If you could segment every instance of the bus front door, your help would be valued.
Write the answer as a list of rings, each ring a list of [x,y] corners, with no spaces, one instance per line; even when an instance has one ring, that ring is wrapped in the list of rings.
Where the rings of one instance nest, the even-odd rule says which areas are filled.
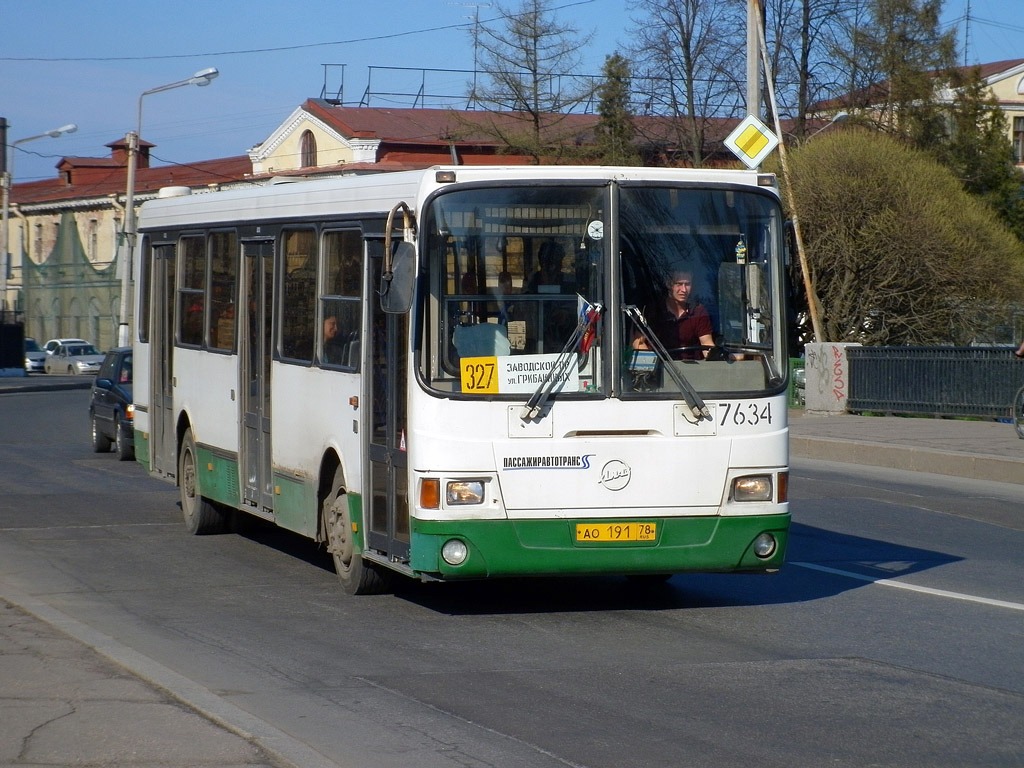
[[[239,327],[239,344],[242,421],[239,462],[243,492],[243,502],[252,514],[267,518],[273,518],[274,502],[271,458],[271,342],[273,241],[243,242],[244,298]]]
[[[391,562],[408,562],[410,541],[406,443],[407,409],[406,395],[408,314],[385,314],[377,301],[370,301],[370,340],[364,370],[368,378],[372,410],[369,434],[369,478],[368,511],[366,548],[386,555]],[[369,259],[371,266],[371,286],[379,286],[381,258]]]
[[[152,250],[150,297],[151,325],[150,454],[150,470],[163,477],[174,478],[177,473],[177,451],[173,404],[174,321],[175,271],[175,245],[156,245]]]

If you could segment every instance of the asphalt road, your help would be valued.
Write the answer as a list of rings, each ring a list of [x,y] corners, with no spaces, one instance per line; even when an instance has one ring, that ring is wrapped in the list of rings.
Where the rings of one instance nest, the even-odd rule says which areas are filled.
[[[406,583],[393,596],[344,596],[323,553],[302,539],[256,524],[242,534],[190,538],[182,527],[175,488],[145,476],[140,466],[89,452],[86,391],[3,395],[0,399],[0,587],[30,596],[134,650],[141,664],[151,662],[187,678],[202,695],[243,711],[325,756],[325,765],[507,768],[693,766],[1007,766],[1024,764],[1024,506],[1024,488],[796,459],[792,483],[794,533],[787,567],[777,576],[679,575],[663,587],[644,591],[616,578],[520,581],[446,585]]]

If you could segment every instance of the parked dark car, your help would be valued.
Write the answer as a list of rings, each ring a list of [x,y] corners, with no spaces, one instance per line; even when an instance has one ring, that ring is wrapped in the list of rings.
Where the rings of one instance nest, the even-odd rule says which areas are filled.
[[[132,376],[132,347],[119,347],[106,354],[92,388],[89,412],[91,425],[92,445],[95,452],[109,452],[112,443],[119,459],[123,461],[134,459],[134,440]]]

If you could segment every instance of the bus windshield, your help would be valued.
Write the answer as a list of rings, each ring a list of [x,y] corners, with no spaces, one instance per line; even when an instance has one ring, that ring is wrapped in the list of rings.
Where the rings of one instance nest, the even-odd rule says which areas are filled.
[[[575,340],[572,362],[561,375],[557,391],[595,391],[601,386],[594,335],[596,321],[582,328],[580,318],[604,301],[606,186],[510,186],[457,190],[437,197],[427,211],[423,232],[427,239],[429,295],[426,342],[430,347],[422,360],[431,367],[426,377],[432,386],[443,391],[493,395],[531,395],[555,366],[563,350]],[[585,350],[581,343],[584,330],[588,331]]]
[[[619,182],[541,186],[520,184],[452,189],[433,198],[422,217],[427,266],[420,362],[424,381],[443,393],[533,398],[546,387],[550,394],[668,398],[700,402],[700,394],[761,393],[780,390],[786,372],[782,316],[780,254],[782,221],[777,199],[756,189],[721,185],[690,186]]]
[[[696,391],[717,393],[775,391],[784,382],[786,367],[781,276],[781,213],[774,197],[734,188],[622,186],[618,209],[623,360],[622,392],[675,393],[691,384]]]

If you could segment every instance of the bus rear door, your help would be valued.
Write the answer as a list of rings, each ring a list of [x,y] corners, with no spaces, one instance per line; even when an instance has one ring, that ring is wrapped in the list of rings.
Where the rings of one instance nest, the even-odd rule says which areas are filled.
[[[151,282],[151,316],[150,353],[151,357],[150,388],[150,471],[168,478],[174,478],[177,473],[177,449],[174,422],[173,388],[175,280],[176,248],[173,243],[152,247]]]
[[[243,242],[243,305],[239,326],[239,342],[242,425],[239,462],[243,492],[242,498],[251,513],[268,518],[273,516],[274,502],[271,456],[271,347],[274,242],[269,240]]]

